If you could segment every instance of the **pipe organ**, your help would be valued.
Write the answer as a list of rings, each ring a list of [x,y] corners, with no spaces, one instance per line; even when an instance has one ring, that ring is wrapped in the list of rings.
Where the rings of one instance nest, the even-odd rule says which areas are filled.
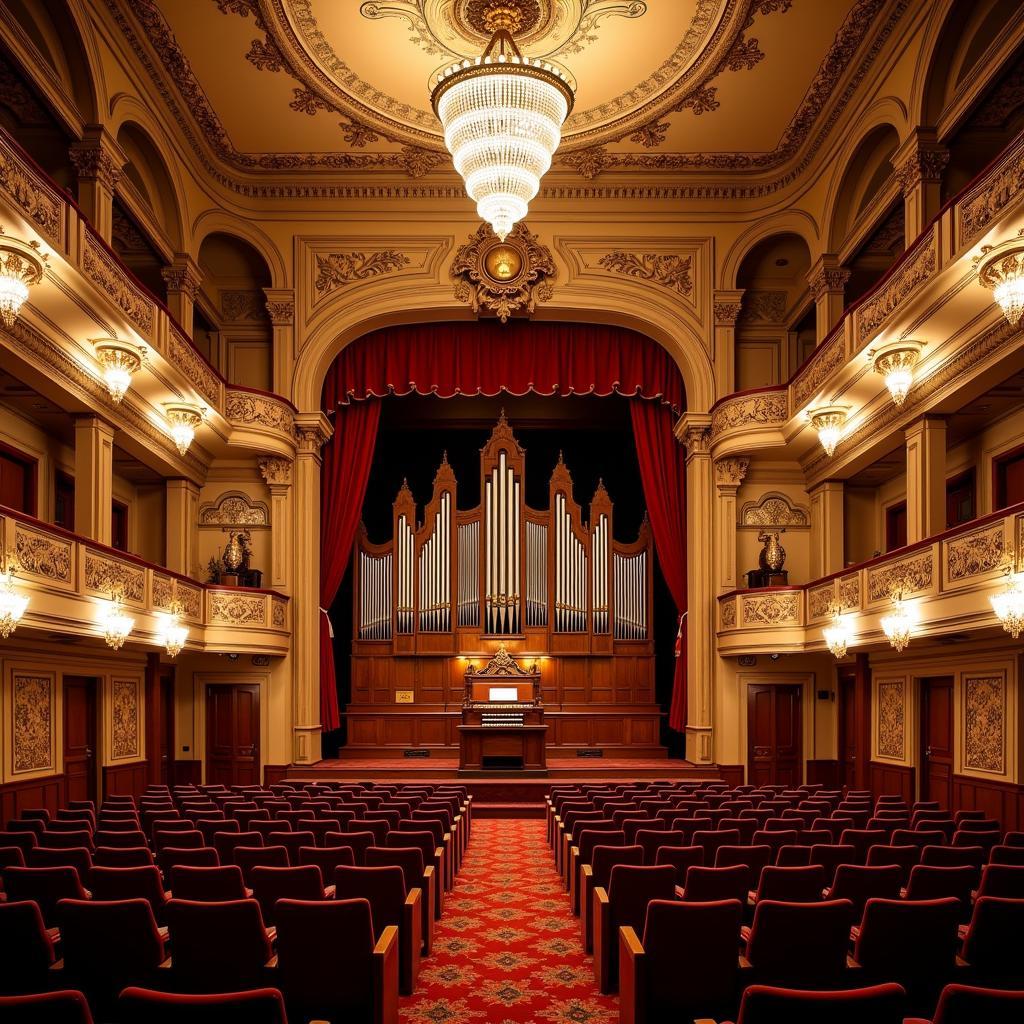
[[[574,499],[571,475],[561,456],[550,478],[548,511],[532,510],[525,502],[525,454],[503,415],[480,454],[481,502],[476,509],[458,511],[456,477],[445,456],[435,476],[432,496],[418,520],[415,499],[404,481],[394,502],[392,540],[382,544],[371,544],[362,528],[354,555],[356,653],[456,653],[477,650],[486,638],[522,642],[521,649],[543,653],[611,653],[650,643],[651,567],[649,530],[645,521],[635,542],[619,543],[613,537],[613,504],[601,481],[589,505],[589,521]]]

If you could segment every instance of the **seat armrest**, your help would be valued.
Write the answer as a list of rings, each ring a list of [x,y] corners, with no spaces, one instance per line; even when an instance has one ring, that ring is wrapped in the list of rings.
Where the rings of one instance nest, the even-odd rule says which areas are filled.
[[[52,964],[50,965],[49,970],[56,972],[63,971],[64,967],[64,963],[62,958],[57,960]]]
[[[267,926],[265,930],[266,930],[268,940],[272,946],[276,946],[277,930],[276,926]]]
[[[167,957],[164,961],[160,963],[159,968],[161,970],[167,970],[169,971],[173,969],[172,957]]]
[[[593,943],[595,980],[602,994],[610,994],[615,980],[611,976],[612,952],[612,943],[617,941],[617,936],[610,935],[611,925],[610,901],[606,890],[600,886],[593,888]]]
[[[265,969],[276,969],[278,966],[279,957],[276,954],[270,958],[265,965],[264,964]]]
[[[404,904],[399,939],[401,948],[399,960],[400,980],[400,989],[403,994],[412,994],[415,988],[420,964],[420,957],[423,943],[422,904],[422,889],[415,887],[409,890]]]
[[[334,900],[336,897],[336,887],[334,883],[325,887],[324,892],[324,900]]]
[[[373,950],[373,1024],[398,1024],[398,928],[390,924],[383,931]]]
[[[619,928],[619,980],[620,1020],[621,1024],[643,1024],[646,1018],[644,974],[645,970],[645,952],[643,946],[632,927],[624,926]]]

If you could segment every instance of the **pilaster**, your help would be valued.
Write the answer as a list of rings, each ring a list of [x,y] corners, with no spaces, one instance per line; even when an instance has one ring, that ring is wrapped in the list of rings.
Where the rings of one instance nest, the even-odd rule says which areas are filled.
[[[906,446],[907,542],[912,543],[942,532],[946,525],[946,422],[940,417],[925,416],[912,424],[905,430]]]
[[[273,588],[288,591],[290,586],[294,534],[292,501],[293,479],[293,463],[286,458],[260,458],[258,466],[271,494],[271,579],[270,584]]]
[[[166,481],[166,564],[168,569],[186,575],[192,575],[198,566],[198,527],[199,487],[191,481],[183,478],[171,478]]]
[[[845,566],[844,535],[844,485],[843,481],[823,481],[809,491],[811,514],[811,555],[810,575],[813,580],[839,571]]]
[[[161,273],[167,287],[167,305],[170,312],[189,336],[193,335],[194,318],[193,314],[195,301],[202,285],[203,275],[201,268],[187,254],[177,253],[170,265],[162,269]]]
[[[936,142],[936,130],[918,128],[913,130],[896,151],[891,160],[899,180],[904,201],[905,223],[905,244],[909,247],[940,210],[942,203],[941,185],[943,173],[950,157],[948,149]]]
[[[838,258],[835,254],[821,254],[805,276],[816,305],[816,328],[817,340],[819,344],[824,340],[841,318],[845,306],[844,294],[845,286],[850,276],[850,271],[840,266]]]
[[[744,457],[727,457],[717,460],[714,464],[717,497],[714,521],[715,543],[715,576],[718,594],[737,588],[737,493],[749,467],[749,459]]]
[[[107,243],[111,243],[113,218],[112,207],[114,193],[127,158],[122,149],[102,125],[88,125],[82,139],[71,146],[69,154],[78,178],[78,204],[94,228]]]
[[[75,418],[75,527],[77,532],[102,544],[110,545],[112,537],[112,492],[114,427],[100,417],[85,414]]]
[[[273,329],[272,369],[273,379],[273,389],[276,393],[285,395],[290,393],[295,359],[295,312],[294,289],[284,289],[264,288],[266,307]]]
[[[741,312],[744,289],[734,290],[715,290],[713,297],[714,329],[714,360],[717,396],[731,395],[736,389],[735,379],[736,375],[735,334],[736,324]]]

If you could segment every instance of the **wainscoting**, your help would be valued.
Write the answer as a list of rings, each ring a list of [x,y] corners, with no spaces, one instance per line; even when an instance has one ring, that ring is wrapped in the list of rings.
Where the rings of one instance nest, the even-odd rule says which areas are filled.
[[[1015,831],[1024,828],[1024,786],[981,779],[971,776],[953,775],[953,801],[954,809],[984,810],[988,817],[999,820],[1005,829]]]
[[[18,782],[8,783],[0,786],[0,824],[18,816],[22,810],[30,808],[45,808],[52,813],[64,803],[65,795],[64,775],[62,774]]]
[[[875,761],[871,761],[869,766],[870,772],[870,789],[876,797],[883,794],[892,795],[900,795],[909,803],[914,801],[916,792],[915,781],[915,769],[911,767]]]
[[[129,795],[138,797],[145,791],[149,776],[149,762],[144,760],[127,764],[112,765],[103,767],[103,795]]]
[[[828,789],[834,789],[839,787],[839,763],[835,760],[809,760],[806,765],[806,783],[811,784],[819,784]]]

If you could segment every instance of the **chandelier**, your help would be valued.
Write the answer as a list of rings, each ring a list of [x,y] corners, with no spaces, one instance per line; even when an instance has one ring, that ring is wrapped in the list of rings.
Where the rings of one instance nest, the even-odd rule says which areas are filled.
[[[913,619],[900,596],[895,596],[893,600],[893,612],[881,619],[881,626],[892,647],[898,652],[902,652],[909,645],[913,628]]]
[[[481,218],[488,222],[503,242],[516,223],[524,218],[561,140],[561,127],[574,102],[573,87],[564,71],[547,62],[522,56],[513,38],[522,21],[522,11],[509,0],[490,0],[485,13],[485,26],[493,35],[483,54],[473,60],[466,59],[439,72],[431,96],[432,106],[444,129],[445,144]]]
[[[103,338],[92,341],[96,356],[102,368],[103,379],[112,400],[115,404],[120,403],[131,384],[132,378],[142,365],[145,348],[112,338]]]
[[[189,629],[181,623],[181,617],[183,610],[180,601],[173,597],[167,614],[161,617],[157,640],[164,647],[169,657],[174,658],[183,648],[189,633]]]
[[[47,258],[40,250],[37,242],[25,243],[5,237],[0,242],[0,321],[6,329],[12,328],[24,303],[28,297],[30,288],[42,280]],[[4,230],[0,228],[0,236]]]
[[[994,246],[984,246],[974,261],[980,284],[993,292],[993,296],[1011,325],[1016,325],[1024,314],[1024,245],[1019,238],[1023,231],[1017,237]]]
[[[847,416],[847,406],[826,406],[811,410],[807,414],[807,418],[817,432],[819,440],[824,450],[829,457],[833,455],[838,443],[841,439]]]
[[[994,613],[1002,624],[1004,629],[1015,640],[1019,638],[1021,633],[1024,629],[1024,573],[1017,572],[1011,574],[1007,589],[999,594],[993,595],[990,600]]]
[[[846,617],[841,614],[838,606],[833,606],[831,625],[823,629],[823,635],[828,649],[837,660],[845,657],[851,635],[850,627]]]
[[[171,436],[179,452],[183,456],[187,453],[195,435],[196,428],[203,422],[205,411],[198,407],[189,403],[175,403],[164,403]]]
[[[9,638],[16,628],[29,604],[29,598],[18,594],[14,588],[13,579],[15,568],[12,564],[13,559],[9,557],[4,559],[4,564],[0,571],[0,638],[5,639]]]
[[[111,604],[106,608],[101,618],[100,623],[106,644],[115,651],[120,649],[130,634],[134,624],[134,619],[125,614],[123,609],[121,595],[115,592],[112,596]]]
[[[871,352],[873,370],[883,377],[887,388],[896,407],[902,407],[912,385],[914,369],[920,356],[922,343],[912,340],[903,340],[884,345]]]

